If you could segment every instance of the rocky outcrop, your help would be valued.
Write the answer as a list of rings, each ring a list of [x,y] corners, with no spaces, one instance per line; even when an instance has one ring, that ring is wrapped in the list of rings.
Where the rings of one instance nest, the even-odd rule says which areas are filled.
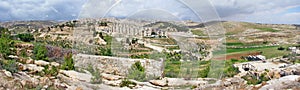
[[[290,76],[281,77],[281,78],[268,81],[267,80],[267,85],[264,86],[259,89],[263,90],[270,90],[275,89],[282,90],[291,89],[296,90],[300,89],[300,76],[298,75],[288,75]]]
[[[92,75],[84,73],[80,73],[75,71],[70,70],[72,71],[60,70],[59,72],[73,79],[76,79],[80,81],[89,82],[91,81]]]
[[[78,54],[74,56],[75,67],[83,68],[87,68],[90,65],[95,68],[96,68],[102,72],[110,74],[125,76],[128,74],[128,70],[130,69],[131,65],[138,61],[140,61],[142,65],[145,69],[145,72],[147,76],[156,77],[160,77],[162,73],[163,61],[159,61],[147,59],[138,59],[122,58],[116,57],[102,56],[88,55],[82,54]]]
[[[150,80],[149,82],[154,85],[163,87],[168,85],[167,78],[163,78],[162,80]]]
[[[41,60],[38,60],[34,61],[35,64],[39,66],[45,66],[50,64],[51,63]]]

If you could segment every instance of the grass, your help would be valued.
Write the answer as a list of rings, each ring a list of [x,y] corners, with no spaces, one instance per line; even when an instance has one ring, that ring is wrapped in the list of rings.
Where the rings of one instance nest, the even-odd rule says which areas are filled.
[[[245,45],[243,43],[239,42],[227,42],[226,45],[229,46],[240,46]]]
[[[273,32],[278,32],[280,31],[272,28],[262,27],[257,27],[254,29],[258,29],[262,31]]]
[[[210,67],[209,69],[210,63],[210,61],[198,61],[186,62],[184,63],[180,61],[171,61],[169,60],[165,62],[165,66],[164,73],[166,77],[175,77],[173,78],[178,77],[200,77],[204,78],[208,76],[208,74]],[[198,67],[193,67],[196,66]]]
[[[201,36],[205,36],[206,35],[202,32],[204,31],[198,30],[191,30],[191,32],[195,35]]]
[[[290,53],[288,52],[290,51],[282,50],[276,50],[281,46],[264,46],[264,47],[248,48],[227,48],[227,54],[237,53],[241,53],[256,52],[262,52],[262,55],[266,56],[267,60],[268,58],[272,58],[285,55]]]
[[[253,51],[265,49],[269,48],[273,48],[277,46],[263,46],[265,47],[261,47],[249,48],[227,48],[226,50],[227,54],[232,53],[240,52]],[[277,49],[277,48],[276,47],[276,49]]]

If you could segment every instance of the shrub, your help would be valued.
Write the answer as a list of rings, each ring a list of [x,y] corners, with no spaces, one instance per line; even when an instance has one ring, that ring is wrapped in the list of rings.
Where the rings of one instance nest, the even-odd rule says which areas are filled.
[[[47,55],[48,51],[45,45],[40,44],[36,44],[33,51],[34,57],[34,59],[39,60],[43,60],[48,61],[48,59]]]
[[[4,57],[8,56],[11,52],[10,53],[11,44],[10,46],[11,40],[12,39],[10,39],[8,34],[4,34],[7,33],[2,30],[0,30],[1,31],[0,44],[0,55],[1,53],[3,57]]]
[[[123,79],[120,85],[120,87],[126,87],[124,86],[131,88],[131,90],[134,86],[138,85],[137,84],[126,79],[124,81]],[[133,85],[133,86],[132,87],[132,85]]]
[[[32,34],[26,33],[24,34],[18,34],[17,36],[20,40],[25,42],[29,42],[34,40],[34,36]]]
[[[137,62],[135,62],[131,67],[129,71],[128,78],[133,79],[139,81],[145,81],[146,80],[146,76],[145,69],[141,64],[139,61]]]
[[[15,60],[1,60],[0,63],[0,69],[4,69],[11,72],[12,73],[16,73],[18,70],[18,65],[17,65]]]
[[[129,57],[136,59],[140,59],[149,58],[149,54],[142,54],[140,55],[132,55]]]
[[[47,67],[46,65],[44,70],[43,68],[43,71],[44,75],[49,76],[54,76],[58,75],[58,72],[60,70],[56,67],[47,65]]]
[[[69,54],[64,57],[64,62],[61,67],[61,69],[66,70],[75,70],[74,63],[74,61],[72,57],[72,54]]]
[[[93,76],[92,80],[91,78],[91,83],[94,84],[100,84],[102,81],[101,74],[98,69],[95,69],[91,66],[93,65],[89,65],[87,69],[87,71],[89,71]]]
[[[209,66],[204,69],[198,72],[199,77],[204,78],[206,78],[208,75],[210,68],[210,66]]]
[[[277,50],[284,50],[286,49],[282,47],[278,47],[280,48],[277,48]]]
[[[96,55],[110,56],[112,56],[112,52],[110,48],[100,47],[99,48],[99,53],[96,53]]]

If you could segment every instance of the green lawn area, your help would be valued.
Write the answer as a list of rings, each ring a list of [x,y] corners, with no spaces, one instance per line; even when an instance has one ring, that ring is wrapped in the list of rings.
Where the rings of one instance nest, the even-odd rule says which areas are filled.
[[[210,63],[210,61],[193,61],[189,62],[173,61],[167,60],[165,63],[165,67],[164,71],[165,77],[182,77],[183,74],[183,77],[193,76],[202,77],[202,78],[207,77],[209,69]]]
[[[239,42],[227,42],[226,45],[229,46],[240,46],[245,45],[243,43]]]
[[[241,52],[254,51],[261,50],[269,48],[276,48],[277,51],[277,46],[264,46],[266,47],[262,47],[248,48],[227,48],[226,50],[227,54],[232,53]]]
[[[262,52],[262,55],[266,56],[266,58],[271,58],[281,56],[288,54],[289,54],[289,51],[283,50],[276,50],[281,46],[265,46],[265,47],[249,48],[227,48],[227,54],[239,53],[243,53],[256,52]]]
[[[207,36],[202,32],[204,31],[198,30],[191,30],[191,31],[194,35],[203,36]]]
[[[258,29],[262,31],[273,32],[277,32],[281,30],[278,30],[272,28],[262,27],[258,27],[255,29]]]

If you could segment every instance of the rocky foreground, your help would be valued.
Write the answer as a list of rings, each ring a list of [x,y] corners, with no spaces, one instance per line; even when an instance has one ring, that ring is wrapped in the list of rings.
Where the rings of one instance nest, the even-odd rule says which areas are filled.
[[[211,78],[195,78],[191,79],[177,78],[167,78],[167,77],[148,80],[142,82],[126,78],[126,69],[112,69],[114,68],[121,67],[126,68],[126,66],[109,66],[110,63],[114,63],[108,60],[116,59],[111,57],[107,57],[95,56],[94,59],[99,60],[104,59],[108,61],[102,62],[95,64],[94,63],[94,67],[100,67],[102,66],[106,68],[103,70],[109,70],[113,72],[106,71],[101,71],[100,75],[100,79],[98,82],[94,82],[96,77],[94,73],[84,69],[80,70],[58,70],[57,74],[53,75],[40,75],[42,71],[46,70],[48,66],[52,68],[61,66],[60,64],[55,62],[48,62],[40,60],[24,59],[18,59],[25,63],[18,63],[19,71],[15,73],[12,73],[6,70],[0,70],[0,90],[7,90],[34,89],[38,89],[71,90],[125,90],[129,89],[148,90],[171,89],[195,89],[199,90],[206,89],[228,90],[245,89],[247,90],[252,89],[260,89],[264,90],[273,89],[300,89],[300,75],[290,75],[271,80],[257,85],[248,85],[246,81],[240,77],[236,77],[219,80]],[[86,63],[92,63],[93,61],[84,60],[85,54],[76,58],[80,58],[81,62],[75,60],[75,66],[83,63],[83,61]],[[145,67],[151,67],[153,62],[145,62],[142,66],[149,65]],[[288,68],[300,69],[297,65],[293,65]],[[146,68],[149,70],[157,70],[154,68]],[[130,60],[138,60],[136,59],[127,59]],[[126,65],[125,61],[122,63]],[[131,64],[133,62],[126,62]],[[87,66],[81,66],[84,67],[89,67]],[[154,74],[153,72],[149,74]],[[95,65],[100,65],[96,66]]]

